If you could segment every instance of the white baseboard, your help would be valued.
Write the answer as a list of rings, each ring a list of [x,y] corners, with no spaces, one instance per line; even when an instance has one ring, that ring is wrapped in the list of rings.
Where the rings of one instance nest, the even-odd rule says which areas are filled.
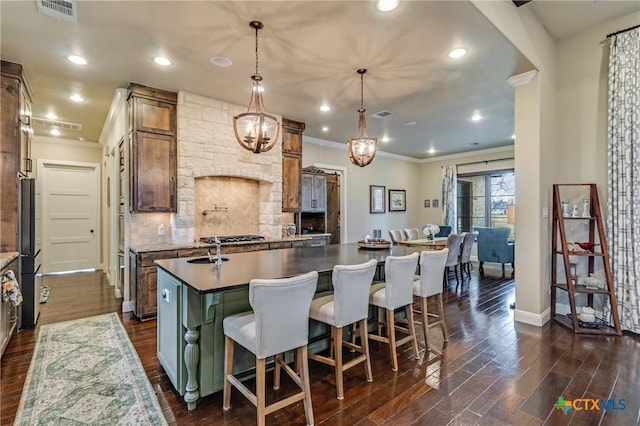
[[[129,312],[133,312],[134,310],[134,306],[133,302],[129,301],[124,301],[122,304],[122,312],[124,313]]]
[[[550,308],[548,308],[540,314],[536,314],[526,311],[515,309],[514,313],[514,317],[515,321],[524,323],[540,327],[547,323],[550,319]]]

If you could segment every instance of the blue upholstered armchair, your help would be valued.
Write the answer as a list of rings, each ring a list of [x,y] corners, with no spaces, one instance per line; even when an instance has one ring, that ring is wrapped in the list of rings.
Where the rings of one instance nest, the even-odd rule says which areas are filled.
[[[439,225],[440,231],[440,232],[433,236],[436,237],[448,237],[452,230],[452,228],[451,226],[443,225]]]
[[[483,266],[483,262],[490,262],[501,263],[503,276],[505,272],[505,263],[510,263],[514,268],[514,244],[507,241],[511,230],[507,228],[496,228],[474,227],[474,231],[478,232],[477,241],[477,251],[480,273],[484,273]]]

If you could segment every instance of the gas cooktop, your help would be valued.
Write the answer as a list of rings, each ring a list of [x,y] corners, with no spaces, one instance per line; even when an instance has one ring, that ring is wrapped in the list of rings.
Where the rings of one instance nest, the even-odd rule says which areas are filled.
[[[234,235],[232,236],[217,236],[221,243],[237,242],[258,241],[264,240],[265,238],[261,236],[257,235]],[[210,244],[215,244],[215,236],[213,237],[204,237],[200,238],[200,241]]]

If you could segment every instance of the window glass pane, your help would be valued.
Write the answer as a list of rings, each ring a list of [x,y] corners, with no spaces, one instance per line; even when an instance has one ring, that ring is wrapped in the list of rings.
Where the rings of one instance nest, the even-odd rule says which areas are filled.
[[[513,232],[514,224],[507,224],[507,206],[515,203],[515,173],[505,173],[497,175],[491,175],[490,180],[491,189],[490,202],[490,227],[503,227],[510,228]]]

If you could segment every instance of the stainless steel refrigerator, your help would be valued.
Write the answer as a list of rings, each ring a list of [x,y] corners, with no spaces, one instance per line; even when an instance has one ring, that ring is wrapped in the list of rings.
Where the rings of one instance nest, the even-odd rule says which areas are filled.
[[[21,268],[21,278],[20,282],[23,298],[23,302],[20,306],[20,328],[26,328],[34,326],[37,321],[39,313],[41,278],[41,259],[40,250],[36,245],[35,194],[35,179],[25,179],[20,180],[19,231]]]

